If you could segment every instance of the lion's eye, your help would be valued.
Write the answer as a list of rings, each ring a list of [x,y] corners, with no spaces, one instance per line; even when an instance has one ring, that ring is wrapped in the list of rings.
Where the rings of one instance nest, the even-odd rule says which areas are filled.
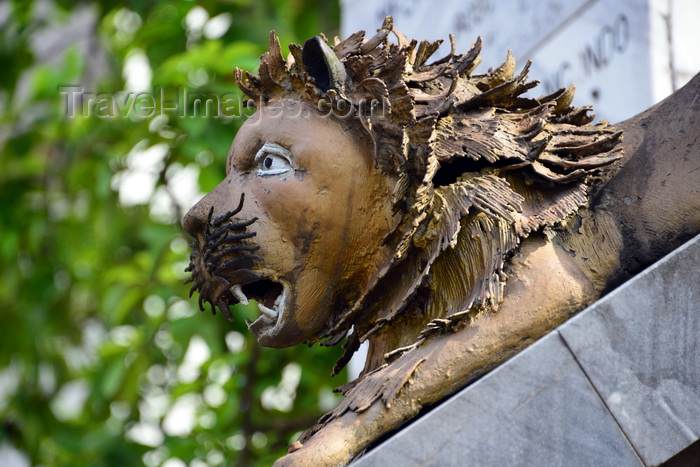
[[[255,161],[258,175],[263,176],[279,175],[293,171],[291,151],[283,147],[273,143],[265,143],[258,152],[255,157]]]

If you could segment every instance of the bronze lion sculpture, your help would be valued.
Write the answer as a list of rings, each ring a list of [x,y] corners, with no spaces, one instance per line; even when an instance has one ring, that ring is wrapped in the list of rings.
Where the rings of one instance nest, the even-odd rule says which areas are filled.
[[[453,50],[444,58],[427,63],[441,42],[410,41],[395,30],[389,17],[369,40],[362,31],[329,46],[324,36],[311,38],[301,47],[292,43],[286,60],[273,32],[256,76],[236,70],[237,84],[258,109],[237,133],[228,157],[226,179],[187,213],[183,226],[195,239],[189,268],[201,308],[206,302],[232,320],[228,306],[254,299],[259,303],[260,318],[247,324],[263,346],[282,347],[306,342],[333,345],[343,342],[344,354],[333,371],[343,367],[362,342],[370,341],[364,370],[357,380],[343,387],[344,401],[303,435],[279,464],[336,465],[348,462],[377,439],[524,348],[631,275],[700,231],[697,109],[700,103],[697,78],[681,100],[695,108],[692,113],[660,107],[613,128],[604,121],[594,124],[590,107],[572,107],[573,87],[537,98],[523,96],[538,83],[527,80],[528,65],[517,75],[511,53],[501,67],[478,75],[480,39],[463,55]]]

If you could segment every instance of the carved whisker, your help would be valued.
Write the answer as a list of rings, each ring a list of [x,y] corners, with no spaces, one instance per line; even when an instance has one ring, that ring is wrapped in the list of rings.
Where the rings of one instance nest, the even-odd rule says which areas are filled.
[[[210,242],[215,240],[224,235],[228,235],[232,231],[241,231],[243,230],[257,220],[257,217],[250,220],[243,222],[237,223],[233,223],[222,227],[217,230],[213,233],[207,236],[206,242]],[[249,236],[254,236],[255,234],[253,231]]]
[[[229,225],[218,230],[214,233],[209,236],[208,240],[209,242],[218,238],[222,236],[223,235],[227,235],[229,234],[231,230],[231,226]]]
[[[240,234],[236,234],[227,236],[225,240],[226,242],[230,242],[242,240],[246,239],[251,238],[257,235],[257,233],[255,232],[247,232],[249,233]]]
[[[213,249],[219,247],[221,244],[233,242],[250,238],[256,235],[255,231],[244,234],[232,235],[225,236],[212,243],[209,248]]]
[[[204,282],[202,278],[200,277],[195,280],[189,292],[189,297],[191,297],[193,295],[194,291],[198,289],[202,286]]]
[[[224,269],[228,269],[236,265],[240,265],[240,267],[245,267],[243,262],[246,261],[251,262],[255,260],[262,260],[262,258],[257,255],[248,254],[226,262],[221,265]],[[228,252],[216,255],[211,258],[213,262],[217,262],[228,254]]]
[[[262,276],[255,272],[251,270],[247,269],[239,269],[230,274],[234,282],[241,283],[247,283],[256,281],[262,279]]]
[[[231,313],[229,309],[227,304],[222,300],[224,299],[220,299],[217,303],[217,305],[221,311],[223,316],[230,322],[234,322],[234,317]]]
[[[232,229],[237,230],[246,228],[251,225],[256,221],[259,219],[255,217],[247,221],[232,224]]]
[[[241,246],[236,246],[226,247],[226,253],[224,254],[229,254],[237,252],[243,252],[241,251],[250,252],[256,251],[261,248],[260,247],[259,245],[245,245]],[[223,254],[223,249],[216,253],[219,254]]]
[[[234,260],[225,262],[217,267],[217,272],[222,273],[226,271],[232,271],[236,269],[246,269],[252,267],[256,259],[260,258],[256,256],[252,256],[248,258],[238,258]]]
[[[212,205],[207,216],[207,221],[205,227],[204,236],[207,237],[210,231],[211,219],[212,219],[214,207]]]
[[[212,224],[213,227],[217,227],[227,220],[241,211],[244,202],[245,194],[241,192],[241,195],[238,206],[234,210],[230,211],[223,215],[216,218]]]

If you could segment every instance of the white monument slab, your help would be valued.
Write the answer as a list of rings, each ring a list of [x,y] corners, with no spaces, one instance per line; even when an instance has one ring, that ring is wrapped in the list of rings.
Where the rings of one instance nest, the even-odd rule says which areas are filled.
[[[480,71],[501,64],[510,48],[521,67],[529,59],[534,61],[529,77],[543,82],[535,91],[539,95],[574,83],[577,88],[575,105],[593,104],[598,117],[617,122],[632,116],[661,100],[684,84],[700,70],[700,1],[696,0],[444,0],[439,2],[426,0],[342,0],[342,37],[364,28],[369,35],[377,29],[386,15],[394,16],[396,28],[407,36],[422,39],[446,39],[436,56],[449,52],[448,33],[454,33],[459,51],[467,51],[478,35],[484,42]]]

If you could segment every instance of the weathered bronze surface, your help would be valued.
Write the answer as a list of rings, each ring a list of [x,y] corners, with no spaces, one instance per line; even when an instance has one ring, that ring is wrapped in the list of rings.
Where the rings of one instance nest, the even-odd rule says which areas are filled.
[[[528,64],[518,75],[511,54],[500,68],[478,75],[480,39],[466,54],[449,56],[427,64],[440,43],[410,41],[394,30],[389,17],[376,35],[367,39],[362,31],[330,47],[323,37],[312,38],[302,47],[292,43],[288,60],[282,56],[278,40],[270,34],[270,51],[262,56],[258,77],[236,70],[237,83],[259,109],[237,134],[229,154],[226,179],[187,214],[184,227],[196,239],[190,269],[200,299],[230,318],[229,305],[255,298],[260,304],[261,317],[248,325],[263,346],[281,347],[310,341],[332,346],[344,340],[345,353],[333,371],[342,367],[362,342],[369,341],[370,349],[363,374],[344,389],[345,400],[304,434],[278,465],[344,465],[382,436],[513,355],[615,286],[700,231],[700,120],[700,77],[660,105],[614,128],[603,122],[593,125],[592,109],[571,107],[574,87],[535,99],[522,96],[537,83],[527,81]]]

